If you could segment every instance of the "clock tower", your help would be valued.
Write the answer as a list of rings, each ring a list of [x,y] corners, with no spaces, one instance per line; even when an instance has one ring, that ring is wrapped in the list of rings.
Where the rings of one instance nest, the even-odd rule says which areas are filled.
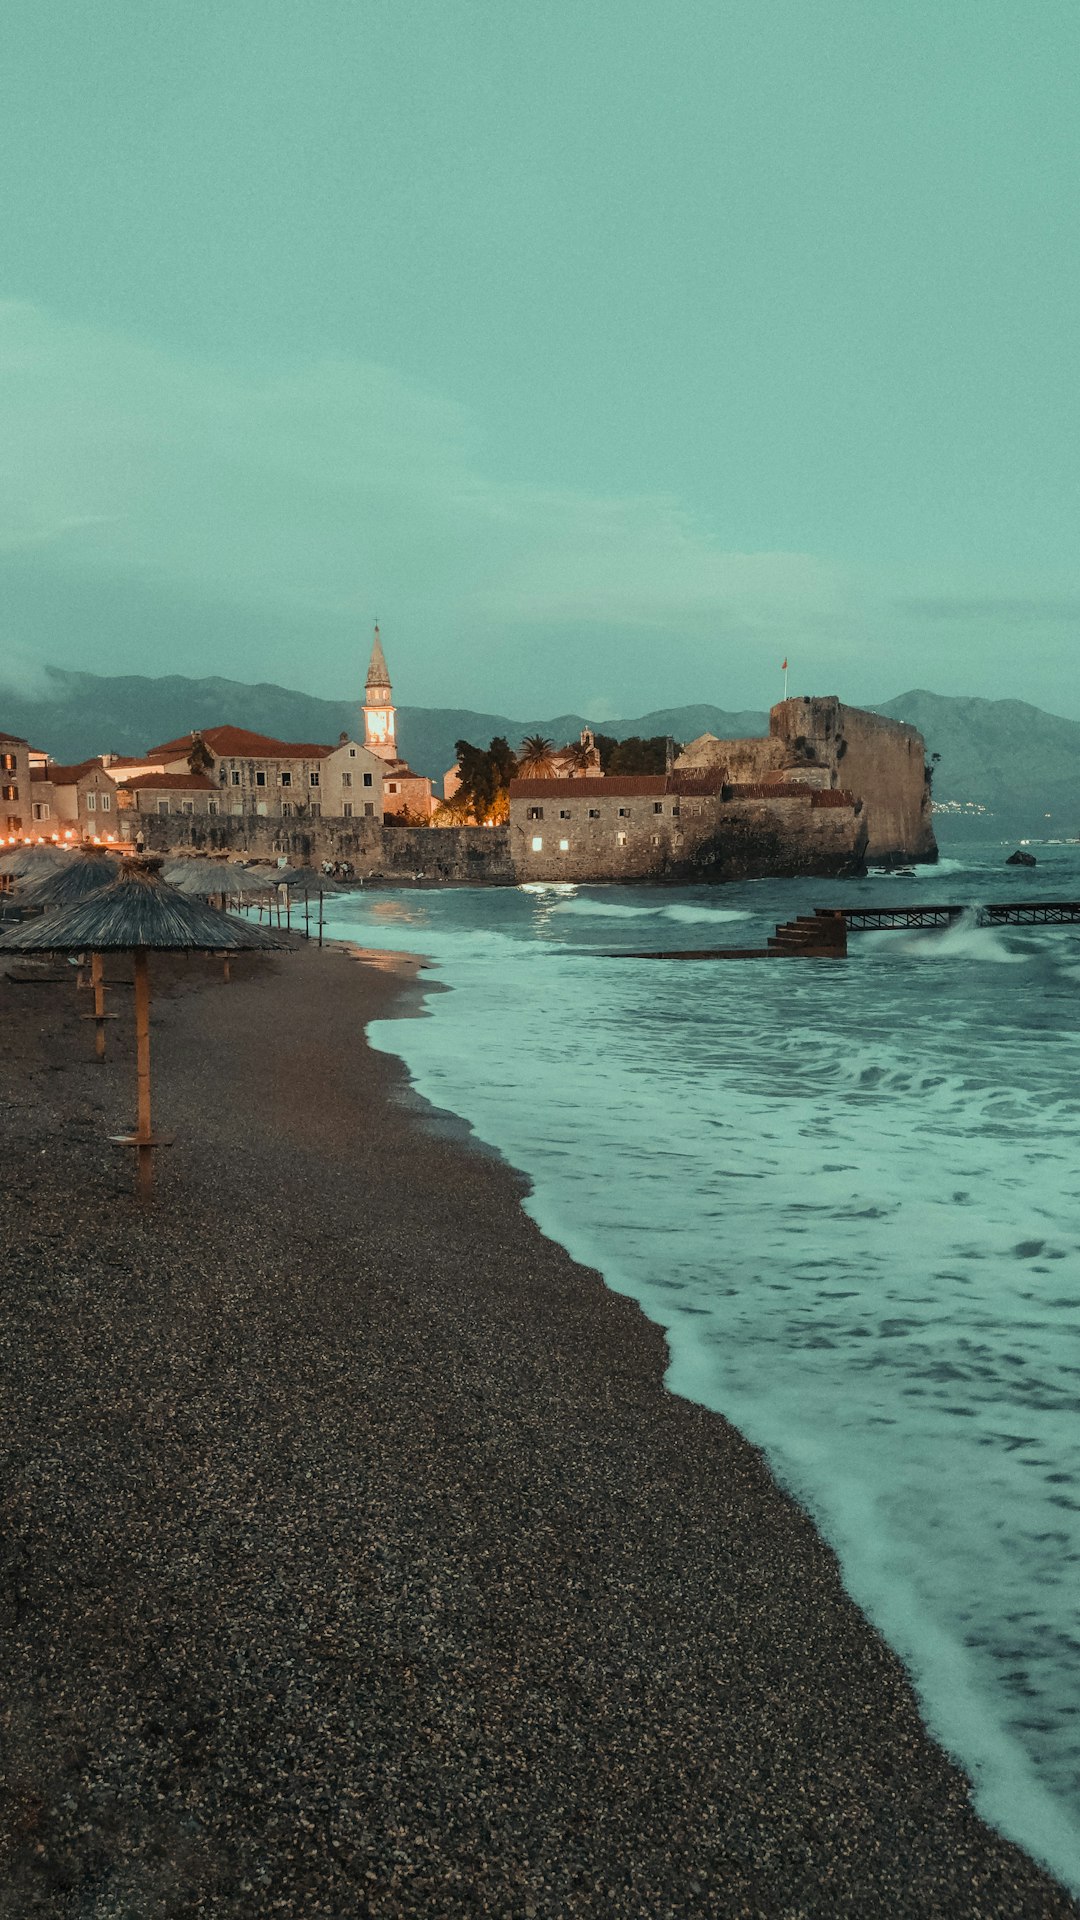
[[[364,707],[364,744],[371,752],[388,761],[397,761],[395,717],[390,678],[381,642],[379,627],[377,621],[374,630],[374,642],[366,680]]]

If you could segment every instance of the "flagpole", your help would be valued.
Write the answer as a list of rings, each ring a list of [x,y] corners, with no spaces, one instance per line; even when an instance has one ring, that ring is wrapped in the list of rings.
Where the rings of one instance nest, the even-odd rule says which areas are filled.
[[[783,664],[784,682],[784,700],[786,701],[788,697],[788,663],[786,658]]]

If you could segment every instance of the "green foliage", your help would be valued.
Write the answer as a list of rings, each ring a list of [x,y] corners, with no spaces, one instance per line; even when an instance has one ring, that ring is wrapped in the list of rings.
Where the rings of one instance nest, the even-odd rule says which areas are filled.
[[[597,744],[601,752],[601,763],[605,772],[613,775],[662,774],[666,771],[669,746],[669,737],[660,735],[645,739],[635,735],[621,742],[609,741],[607,736],[597,735]],[[673,757],[682,750],[677,743],[670,742]]]
[[[505,737],[495,736],[486,751],[463,739],[456,742],[455,749],[461,784],[451,803],[461,818],[480,824],[506,816],[506,789],[517,771],[517,761]]]

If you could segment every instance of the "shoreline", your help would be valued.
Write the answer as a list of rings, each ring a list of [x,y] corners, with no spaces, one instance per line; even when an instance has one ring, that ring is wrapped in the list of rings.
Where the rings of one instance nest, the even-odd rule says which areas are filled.
[[[130,1105],[130,1036],[115,1022],[115,1061],[93,1066],[70,985],[0,989],[10,1113],[4,1353],[19,1385],[7,1464],[9,1557],[3,1625],[10,1793],[0,1913],[495,1914],[1059,1916],[1080,1908],[1022,1852],[974,1816],[961,1772],[928,1738],[901,1666],[844,1592],[836,1559],[751,1446],[720,1416],[665,1392],[662,1331],[540,1232],[519,1204],[528,1183],[499,1153],[426,1118],[402,1064],[365,1041],[364,1028],[435,983],[353,961],[349,942],[237,964],[231,987],[199,967],[162,967],[154,1028],[157,1109],[178,1137],[142,1215],[128,1192],[130,1171],[103,1139]]]

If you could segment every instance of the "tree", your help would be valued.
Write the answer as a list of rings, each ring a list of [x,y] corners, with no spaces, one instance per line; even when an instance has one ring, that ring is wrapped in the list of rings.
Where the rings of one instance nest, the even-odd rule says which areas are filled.
[[[669,747],[676,756],[682,749],[667,736],[655,736],[645,739],[636,735],[614,745],[608,757],[605,771],[613,775],[660,774],[666,773]]]
[[[459,785],[450,805],[461,823],[471,822],[481,825],[501,823],[508,815],[508,784],[517,773],[517,761],[505,738],[496,735],[486,751],[463,739],[455,743],[459,780]]]
[[[524,738],[517,760],[517,774],[523,778],[551,778],[555,772],[553,742],[543,736],[536,734]]]
[[[194,775],[209,774],[213,768],[213,757],[205,742],[200,734],[195,734],[187,759],[189,771]]]
[[[593,756],[594,750],[579,739],[578,741],[569,743],[564,750],[564,754],[570,761],[575,773],[585,774],[593,764]]]

